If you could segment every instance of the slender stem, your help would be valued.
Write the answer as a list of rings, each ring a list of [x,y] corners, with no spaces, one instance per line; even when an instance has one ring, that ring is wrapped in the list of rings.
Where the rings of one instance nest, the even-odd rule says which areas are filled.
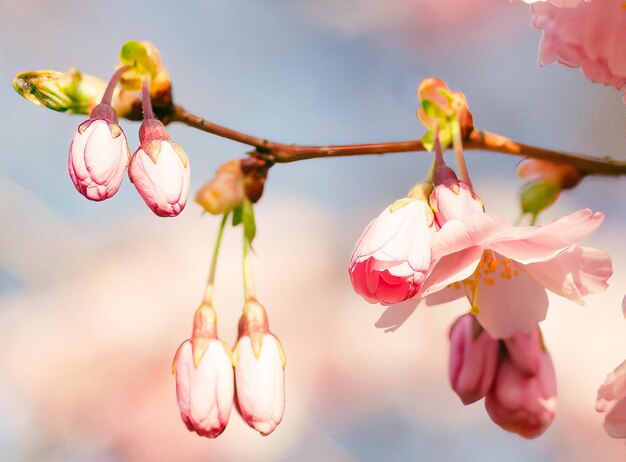
[[[460,124],[456,120],[452,125],[452,138],[453,146],[455,153],[457,166],[461,180],[469,186],[472,187],[472,185],[467,166],[465,159],[463,148],[463,144]]]
[[[154,118],[150,93],[150,82],[148,77],[144,77],[142,85],[142,104],[143,116],[144,120]]]
[[[213,294],[214,290],[214,284],[216,273],[218,257],[221,245],[222,238],[224,229],[227,222],[228,217],[229,213],[225,213],[221,222],[214,247],[211,263],[209,275],[205,291],[204,299],[204,303],[211,304]]]
[[[256,298],[256,293],[252,271],[250,261],[249,251],[250,249],[250,243],[248,239],[245,235],[245,231],[244,230],[243,241],[243,279],[245,303],[246,301]]]
[[[330,146],[307,146],[279,143],[256,137],[216,124],[188,112],[180,106],[175,106],[171,120],[180,122],[200,130],[254,147],[257,151],[252,154],[274,163],[285,163],[315,158],[396,153],[425,151],[423,144],[417,140],[383,143]],[[513,141],[503,136],[479,130],[473,130],[463,139],[465,149],[496,152],[510,155],[534,158],[569,164],[577,168],[582,175],[602,175],[613,176],[626,175],[626,162],[615,160],[607,157],[599,158],[546,149]]]
[[[130,69],[130,66],[123,66],[118,69],[114,73],[108,83],[102,98],[101,104],[106,104],[111,105],[113,93],[123,73]]]

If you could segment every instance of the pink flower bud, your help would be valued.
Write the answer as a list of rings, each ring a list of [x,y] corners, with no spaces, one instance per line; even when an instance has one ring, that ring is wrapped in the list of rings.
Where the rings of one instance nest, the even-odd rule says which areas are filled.
[[[499,342],[491,337],[480,325],[473,314],[466,314],[457,319],[450,331],[450,351],[449,372],[450,382],[453,389],[466,406],[484,397],[490,389],[496,374],[499,352]]]
[[[545,351],[543,340],[539,326],[537,326],[531,333],[518,333],[504,341],[505,346],[509,354],[509,358],[512,364],[523,374],[530,377],[536,375],[539,371]]]
[[[184,209],[187,200],[190,184],[189,162],[185,153],[177,144],[170,140],[162,124],[157,119],[149,119],[144,121],[140,130],[141,145],[133,155],[129,169],[129,177],[150,209],[157,215],[163,217],[175,217]]]
[[[478,197],[468,185],[460,181],[453,182],[445,184],[439,184],[435,187],[430,196],[429,202],[434,214],[437,224],[441,227],[446,222],[450,220],[465,220],[474,214],[484,212],[482,201]]]
[[[198,435],[214,438],[221,434],[228,423],[234,399],[234,378],[229,348],[221,341],[217,339],[217,321],[214,309],[209,304],[202,304],[194,315],[194,325],[192,337],[181,344],[175,355],[173,369],[176,375],[176,388],[178,403],[182,419],[190,431],[195,431]]]
[[[97,106],[92,113],[92,118],[80,125],[72,141],[69,153],[68,168],[70,177],[77,190],[88,199],[95,201],[100,201],[112,197],[118,190],[121,184],[125,170],[130,160],[130,154],[126,138],[117,121],[114,110],[111,106],[105,105],[109,107],[99,111]]]
[[[556,380],[554,367],[549,352],[544,352],[541,358],[539,370],[535,376],[529,377],[520,372],[510,359],[506,357],[501,361],[496,378],[485,400],[485,407],[491,419],[503,429],[529,439],[535,438],[542,434],[549,426],[554,418],[556,407]]]
[[[198,435],[213,438],[218,436],[224,431],[229,419],[234,397],[233,369],[227,346],[222,341],[215,339],[209,339],[207,349],[196,368],[194,364],[194,354],[192,350],[192,342],[188,340],[182,343],[175,356],[174,365],[176,377],[176,390],[179,407],[182,419],[190,431],[195,431]]]
[[[285,357],[279,339],[269,332],[267,326],[267,319],[264,308],[256,302],[251,301],[246,304],[240,324],[240,336],[233,353],[233,363],[235,367],[235,377],[238,408],[244,420],[253,428],[265,436],[273,432],[282,419],[285,403],[284,376]]]
[[[387,208],[367,226],[356,245],[351,257],[349,271],[354,290],[370,303],[380,303],[384,305],[392,305],[413,297],[417,294],[425,280],[431,263],[431,242],[435,233],[433,214],[426,200],[415,198],[403,198]]]
[[[604,428],[610,437],[617,438],[626,438],[626,360],[615,369],[615,370],[608,374],[603,384],[599,387],[597,396],[596,407],[597,411],[605,414]]]

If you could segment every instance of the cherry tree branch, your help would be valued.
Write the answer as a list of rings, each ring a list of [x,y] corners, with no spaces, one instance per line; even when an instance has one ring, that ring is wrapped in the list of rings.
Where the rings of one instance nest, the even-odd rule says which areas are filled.
[[[183,107],[176,105],[170,119],[209,133],[254,147],[255,151],[249,154],[272,163],[286,163],[317,158],[427,151],[421,141],[417,140],[383,143],[345,145],[311,146],[279,143],[247,134],[213,123],[187,111]],[[598,158],[542,148],[513,141],[503,136],[475,129],[464,135],[464,148],[470,150],[480,150],[518,156],[528,157],[570,164],[577,168],[582,175],[596,175],[613,176],[626,175],[626,162],[615,160],[607,157]]]

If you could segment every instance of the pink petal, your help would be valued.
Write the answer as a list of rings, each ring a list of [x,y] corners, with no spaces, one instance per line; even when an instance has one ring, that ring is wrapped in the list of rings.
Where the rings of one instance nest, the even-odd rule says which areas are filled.
[[[476,316],[481,325],[486,329],[493,338],[507,338],[512,336],[517,332],[531,332],[539,322],[545,319],[548,306],[548,299],[543,285],[524,271],[524,267],[514,262],[508,263],[511,272],[505,271],[502,257],[496,254],[498,268],[495,273],[484,274],[477,280],[477,304],[479,311]],[[466,286],[470,300],[473,295]]]
[[[434,263],[434,267],[429,274],[422,288],[422,295],[427,296],[436,292],[456,282],[461,281],[471,276],[474,272],[480,261],[483,254],[483,249],[477,245],[460,251],[454,254],[445,256]]]

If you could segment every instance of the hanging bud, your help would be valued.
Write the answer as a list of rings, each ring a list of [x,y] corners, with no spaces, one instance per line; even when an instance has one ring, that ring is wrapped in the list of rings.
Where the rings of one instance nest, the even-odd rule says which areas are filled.
[[[425,281],[431,264],[431,243],[436,231],[433,214],[426,199],[432,188],[429,183],[412,189],[410,193],[411,197],[400,199],[387,208],[366,227],[358,241],[350,259],[349,272],[354,291],[370,303],[380,303],[384,305],[392,305],[409,299],[417,295]]]
[[[253,428],[265,436],[273,432],[282,419],[285,405],[284,388],[284,376],[285,356],[280,341],[269,330],[267,315],[264,307],[254,300],[250,300],[246,303],[239,325],[239,339],[233,353],[233,364],[235,369],[236,392],[238,408],[244,420]]]
[[[206,211],[214,215],[226,214],[242,204],[245,198],[244,187],[244,177],[239,160],[232,160],[223,164],[217,169],[213,178],[202,187],[198,192],[196,196],[196,202],[202,206]]]
[[[511,363],[523,374],[530,377],[534,376],[539,372],[542,358],[545,352],[545,348],[539,325],[534,330],[529,333],[518,333],[512,337],[504,340],[504,344],[509,355]]]
[[[535,376],[529,377],[520,371],[509,357],[505,356],[501,361],[495,380],[485,400],[485,407],[491,419],[503,429],[529,439],[535,438],[542,434],[549,426],[554,418],[556,407],[556,379],[554,367],[549,352],[542,352],[539,368]]]
[[[223,432],[229,420],[234,398],[234,380],[229,348],[217,338],[216,314],[211,306],[204,304],[196,311],[192,338],[183,342],[177,351],[174,360],[173,370],[176,375],[176,386],[177,398],[182,420],[190,431],[195,431],[198,435],[215,438]]]
[[[531,215],[536,218],[538,214],[553,204],[558,198],[562,190],[575,187],[583,177],[578,170],[572,165],[563,163],[557,163],[538,159],[528,158],[519,163],[517,171],[519,176],[528,182],[522,189],[520,193],[520,201],[522,213]]]
[[[450,330],[450,346],[449,377],[452,388],[466,406],[484,397],[490,389],[496,374],[499,352],[499,342],[489,336],[472,314],[466,314],[457,319]]]
[[[476,213],[480,213],[484,212],[484,207],[480,198],[476,195],[471,187],[463,182],[459,181],[454,171],[445,164],[442,151],[437,139],[435,143],[436,158],[433,179],[435,186],[429,198],[429,203],[438,226],[441,227],[446,222],[454,219],[463,220]]]
[[[90,119],[80,125],[72,141],[69,152],[68,168],[70,177],[77,190],[88,199],[95,201],[100,201],[112,197],[119,189],[124,176],[124,172],[130,161],[130,153],[124,132],[118,124],[115,110],[109,104],[103,103],[94,108]]]
[[[180,146],[171,140],[163,124],[155,118],[148,118],[142,123],[139,136],[141,144],[133,156],[129,168],[129,177],[148,206],[157,215],[163,217],[175,217],[184,209],[188,195],[190,184],[190,175],[188,158]]]

